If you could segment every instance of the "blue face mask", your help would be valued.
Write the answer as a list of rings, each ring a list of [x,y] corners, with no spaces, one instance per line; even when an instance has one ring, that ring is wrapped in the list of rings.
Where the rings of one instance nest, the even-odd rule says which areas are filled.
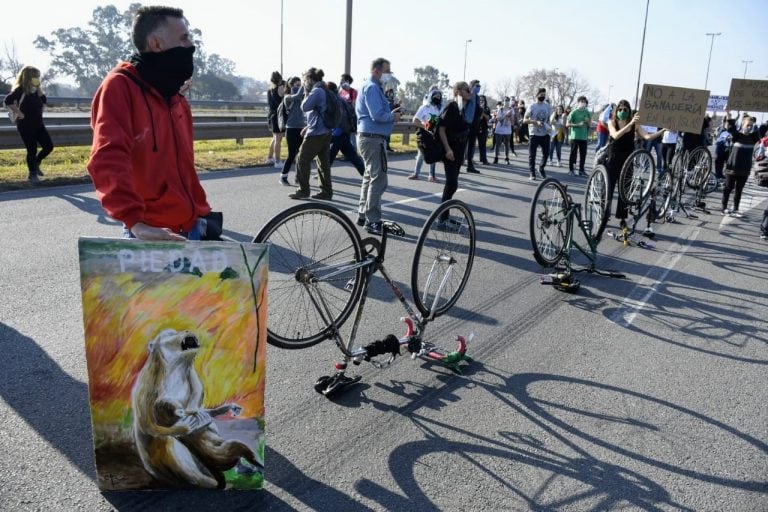
[[[295,86],[291,88],[292,94],[295,94],[299,92],[300,88],[299,86]]]
[[[473,93],[475,94],[479,94],[480,90],[481,90],[481,86],[480,85],[476,85],[473,89]]]

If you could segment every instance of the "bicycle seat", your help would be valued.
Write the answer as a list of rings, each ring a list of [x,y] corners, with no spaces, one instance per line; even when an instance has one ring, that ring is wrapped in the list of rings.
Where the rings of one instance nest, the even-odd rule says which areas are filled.
[[[401,237],[405,235],[405,231],[401,226],[396,223],[392,221],[383,221],[382,228],[392,235],[396,236]]]

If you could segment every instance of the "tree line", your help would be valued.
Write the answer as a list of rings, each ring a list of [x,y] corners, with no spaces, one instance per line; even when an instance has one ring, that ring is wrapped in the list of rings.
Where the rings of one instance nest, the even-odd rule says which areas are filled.
[[[47,36],[38,35],[32,45],[49,54],[51,58],[50,68],[42,70],[47,94],[57,96],[92,96],[105,76],[119,61],[127,59],[135,51],[131,42],[131,26],[134,13],[141,7],[141,3],[133,3],[123,12],[113,5],[97,7],[93,12],[91,20],[83,27],[59,28]],[[236,75],[236,66],[233,61],[215,53],[209,53],[205,50],[200,29],[191,28],[190,32],[197,48],[194,55],[195,70],[190,98],[205,100],[256,100],[268,87],[267,82]],[[17,56],[15,46],[6,44],[0,60],[0,92],[8,93],[16,75],[25,64]],[[57,81],[63,76],[74,80],[75,87]]]

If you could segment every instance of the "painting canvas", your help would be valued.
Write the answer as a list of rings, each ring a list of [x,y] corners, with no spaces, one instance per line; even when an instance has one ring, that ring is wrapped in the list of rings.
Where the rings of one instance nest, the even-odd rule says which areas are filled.
[[[86,352],[93,435],[98,484],[102,490],[200,488],[211,489],[258,489],[263,486],[265,357],[268,251],[265,245],[224,242],[149,242],[136,240],[80,238],[79,247]]]

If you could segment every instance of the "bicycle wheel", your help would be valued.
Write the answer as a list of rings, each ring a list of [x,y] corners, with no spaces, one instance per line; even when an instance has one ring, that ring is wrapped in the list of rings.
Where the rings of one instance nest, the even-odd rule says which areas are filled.
[[[339,328],[349,316],[358,300],[362,287],[362,268],[351,269],[346,268],[364,258],[360,235],[347,216],[332,206],[320,203],[306,203],[294,206],[278,214],[267,223],[254,238],[253,243],[270,243],[269,254],[267,341],[271,344],[282,348],[297,349],[312,346],[332,336],[332,324]]]
[[[459,200],[453,199],[441,204],[427,219],[422,229],[416,244],[411,270],[411,289],[415,305],[425,318],[432,316],[436,317],[443,314],[458,300],[469,278],[475,252],[476,230],[474,219],[467,205]]]
[[[661,176],[655,190],[656,209],[655,214],[655,219],[663,219],[673,202],[673,197],[675,192],[674,173],[671,171],[666,171]]]
[[[561,258],[572,233],[572,218],[568,215],[569,203],[564,187],[555,178],[547,178],[540,184],[535,193],[531,204],[530,217],[530,236],[536,262],[545,267],[554,267]]]
[[[618,192],[621,198],[627,205],[634,206],[640,205],[647,197],[651,191],[655,180],[655,165],[652,155],[647,151],[643,149],[639,149],[632,152],[624,163],[619,176],[618,188]]]
[[[686,161],[686,184],[691,188],[695,190],[705,187],[711,173],[712,165],[712,159],[711,154],[707,148],[702,146],[695,149],[691,152]]]
[[[607,169],[602,165],[597,165],[589,176],[586,187],[584,199],[584,219],[585,227],[590,236],[595,242],[599,242],[603,232],[607,223],[607,217],[606,213],[608,190],[608,176]]]

